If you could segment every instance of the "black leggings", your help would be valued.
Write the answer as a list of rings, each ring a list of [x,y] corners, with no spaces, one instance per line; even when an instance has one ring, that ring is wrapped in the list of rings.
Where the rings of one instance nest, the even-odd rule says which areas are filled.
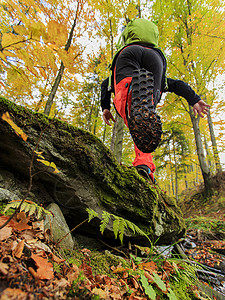
[[[146,47],[138,45],[130,45],[123,50],[119,55],[116,62],[116,85],[123,79],[127,77],[132,77],[132,72],[137,69],[141,69],[143,68],[153,73],[154,81],[154,94],[156,102],[158,102],[160,98],[160,92],[162,88],[163,64],[163,60],[158,52],[151,48]]]

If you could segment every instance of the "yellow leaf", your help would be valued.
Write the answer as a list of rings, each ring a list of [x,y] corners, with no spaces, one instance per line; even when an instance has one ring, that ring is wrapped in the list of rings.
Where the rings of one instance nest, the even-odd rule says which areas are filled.
[[[67,36],[67,29],[64,25],[60,24],[57,22],[53,20],[51,20],[48,24],[48,37],[49,41],[53,44],[55,44],[59,47],[65,46],[68,37]]]
[[[34,76],[38,77],[38,74],[36,70],[34,70],[36,69],[32,67],[34,66],[29,65],[31,66],[26,66],[27,70],[29,70]]]
[[[47,76],[45,70],[43,68],[39,68],[39,72],[41,75],[42,76],[46,79],[47,79]]]
[[[2,51],[0,51],[0,57],[3,61],[7,62],[6,57]]]
[[[24,38],[20,36],[10,33],[5,33],[4,35],[3,33],[2,40],[2,48],[6,48],[6,47],[10,49],[19,48],[21,47],[24,41]]]
[[[15,25],[17,26],[13,26],[14,31],[20,35],[28,35],[28,32],[25,26],[21,25]]]
[[[6,50],[3,50],[2,52],[6,58],[6,56],[8,56],[12,57],[16,57],[16,56],[15,52]]]
[[[42,36],[45,31],[44,29],[44,25],[39,21],[40,22],[32,23],[31,24],[29,27],[30,33],[33,39],[34,38],[40,38],[41,34]]]
[[[46,160],[42,159],[38,159],[36,160],[42,163],[48,167],[50,167],[54,169],[54,172],[52,172],[56,174],[59,173],[59,171],[56,166],[53,162],[50,162]]]
[[[21,136],[21,138],[25,141],[26,141],[28,137],[22,130],[22,129],[17,126],[12,120],[8,112],[7,112],[2,115],[2,119],[8,123],[14,130],[17,135],[20,136]]]

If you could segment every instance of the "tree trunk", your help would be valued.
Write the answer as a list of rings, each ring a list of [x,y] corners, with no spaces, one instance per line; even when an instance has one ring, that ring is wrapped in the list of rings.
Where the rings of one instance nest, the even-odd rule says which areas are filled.
[[[217,173],[221,173],[222,171],[221,162],[220,164],[220,159],[217,146],[216,139],[215,137],[213,125],[211,117],[210,111],[209,111],[207,116],[208,122],[210,133],[210,134],[212,145],[214,157],[216,168]]]
[[[124,130],[124,123],[122,118],[117,114],[116,115],[115,120],[116,120],[115,124],[114,124],[112,137],[111,142],[111,146],[110,148],[112,152],[115,156],[119,163],[120,161],[121,163],[122,153],[123,138]]]
[[[204,142],[206,153],[207,160],[210,171],[211,173],[213,168],[210,158],[210,155],[209,148],[206,138],[205,134],[204,137]]]
[[[200,165],[201,172],[203,177],[205,189],[205,195],[208,196],[212,193],[210,171],[207,164],[204,152],[203,144],[202,143],[199,125],[199,116],[195,117],[193,112],[193,108],[189,105],[189,112],[191,119],[194,131],[196,145],[197,153]]]
[[[120,163],[122,158],[123,139],[124,133],[124,123],[123,119],[119,116],[118,115],[117,124],[116,137],[114,147],[114,154],[118,162]]]
[[[175,148],[175,144],[174,135],[172,139],[173,143],[173,153],[174,157],[175,169],[175,195],[177,203],[178,203],[178,179],[177,164],[176,157]]]
[[[115,119],[116,121],[114,125],[111,142],[111,146],[110,148],[111,150],[114,154],[119,163],[121,162],[122,156],[123,136],[124,134],[124,123],[122,118],[117,114],[116,115]],[[113,37],[112,24],[111,19],[109,20],[110,24],[110,34],[111,52],[111,59],[113,59],[114,52],[113,51],[113,41],[114,41]]]
[[[173,180],[172,167],[172,163],[170,150],[170,146],[168,143],[168,150],[170,165],[170,176],[171,180],[172,194],[175,195],[174,184]]]
[[[61,62],[60,68],[58,72],[57,76],[51,90],[50,94],[46,103],[46,104],[44,111],[44,115],[45,113],[48,117],[50,114],[51,108],[53,104],[54,98],[63,75],[64,69],[65,68],[63,62]]]
[[[61,62],[60,68],[57,75],[57,76],[53,85],[49,96],[45,107],[44,114],[46,114],[48,117],[50,114],[51,108],[53,104],[54,98],[60,83],[62,78],[65,67],[62,61]],[[71,44],[74,30],[76,25],[77,18],[79,7],[79,0],[78,3],[76,14],[73,25],[72,26],[65,48],[66,52],[68,50]]]

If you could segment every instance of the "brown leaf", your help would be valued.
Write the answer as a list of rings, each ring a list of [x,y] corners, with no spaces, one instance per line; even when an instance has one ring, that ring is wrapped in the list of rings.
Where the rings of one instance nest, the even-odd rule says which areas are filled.
[[[83,271],[84,275],[90,280],[94,279],[93,278],[92,272],[92,268],[86,264],[84,262],[80,267]]]
[[[103,290],[98,288],[94,288],[92,291],[92,293],[93,293],[97,295],[102,299],[107,299],[107,293]]]
[[[38,229],[42,231],[43,233],[44,231],[44,220],[39,221],[33,222],[32,221],[32,226],[34,230],[37,230]]]
[[[24,246],[24,240],[23,240],[19,242],[16,247],[14,251],[14,253],[15,257],[20,258],[21,258],[23,252]]]
[[[14,229],[18,231],[22,231],[27,229],[31,229],[32,227],[25,223],[16,223],[14,227]]]
[[[80,272],[79,268],[75,265],[73,265],[69,270],[66,275],[67,278],[70,284],[75,280],[77,279]]]
[[[139,269],[149,271],[151,273],[157,271],[158,268],[155,262],[151,261],[150,262],[144,263],[140,263],[138,266]]]
[[[0,226],[2,226],[9,218],[9,216],[0,216]],[[13,229],[15,222],[14,220],[10,220],[10,221],[6,226],[8,227],[12,227]]]
[[[134,277],[130,277],[132,278],[130,280],[134,288],[137,289],[139,288],[139,285],[137,281]]]
[[[36,271],[31,267],[28,267],[28,269],[31,274],[35,279],[39,279],[39,278]]]
[[[12,228],[7,226],[5,227],[3,227],[0,231],[0,241],[6,240],[7,239],[11,236],[12,230]]]
[[[8,265],[8,264],[0,262],[0,273],[4,274],[2,275],[7,275],[9,266]]]
[[[25,212],[21,211],[23,212],[18,213],[17,216],[17,220],[20,222],[16,223],[15,222],[14,229],[20,231],[21,231],[29,229],[32,229],[32,227],[27,224],[29,220],[29,217],[26,216]]]
[[[61,259],[55,255],[51,252],[49,255],[49,256],[53,261],[57,263],[61,263],[65,261],[65,259]]]
[[[153,276],[152,275],[151,276],[149,272],[145,271],[144,274],[146,278],[147,278],[149,283],[153,283],[155,280]]]
[[[48,259],[41,257],[35,254],[32,254],[31,257],[34,260],[37,267],[37,272],[36,272],[40,280],[41,279],[47,279],[49,280],[54,278],[53,266],[52,263],[49,262]]]
[[[114,269],[113,272],[114,274],[121,273],[125,272],[129,270],[129,268],[118,267]]]
[[[27,293],[24,292],[20,289],[18,289],[6,288],[1,295],[1,299],[3,300],[14,299],[19,300],[23,300],[27,299]]]
[[[17,214],[16,216],[19,223],[23,223],[27,224],[29,220],[29,218],[27,218],[25,213],[26,212],[22,211],[18,213]]]

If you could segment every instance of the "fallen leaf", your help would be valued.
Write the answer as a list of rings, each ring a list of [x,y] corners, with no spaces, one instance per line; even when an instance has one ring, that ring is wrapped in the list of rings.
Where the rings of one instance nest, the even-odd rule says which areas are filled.
[[[93,278],[92,272],[92,268],[86,264],[84,262],[80,267],[83,271],[84,275],[89,279],[92,280]]]
[[[40,220],[42,221],[37,221],[32,223],[32,226],[34,230],[37,230],[38,229],[42,231],[43,233],[44,231],[44,220]]]
[[[49,256],[52,260],[53,261],[57,263],[62,263],[66,260],[64,259],[62,259],[58,257],[51,252],[49,255]]]
[[[93,293],[97,295],[101,298],[103,299],[107,299],[107,293],[103,290],[99,288],[95,288],[92,290],[92,294]]]
[[[12,228],[7,226],[8,227],[2,227],[4,228],[0,229],[0,241],[6,240],[7,239],[11,236],[12,230]]]
[[[27,224],[29,220],[29,218],[27,218],[25,213],[26,212],[22,211],[18,213],[17,213],[16,217],[19,223],[23,223]]]
[[[149,272],[145,271],[144,274],[146,278],[147,278],[149,283],[152,283],[156,280],[154,278]]]
[[[155,262],[151,261],[150,262],[144,263],[140,263],[138,266],[139,269],[149,271],[150,273],[155,272],[158,268]]]
[[[52,263],[49,262],[48,259],[44,258],[32,253],[31,258],[34,260],[37,267],[37,271],[36,272],[38,276],[39,279],[47,279],[49,280],[54,278],[53,266]]]
[[[23,240],[19,242],[16,247],[14,251],[14,253],[15,257],[20,258],[21,258],[23,252],[24,246],[24,240]]]
[[[7,220],[11,217],[9,216],[2,216],[4,215],[0,216],[0,226],[1,226],[7,221],[9,221]],[[15,222],[16,221],[10,220],[8,224],[6,226],[8,227],[12,227],[13,229]]]
[[[0,273],[4,274],[2,275],[7,275],[9,266],[8,265],[8,264],[0,262]]]
[[[2,119],[8,123],[14,130],[17,135],[20,136],[21,136],[21,138],[25,141],[27,140],[28,136],[24,133],[22,129],[17,126],[12,120],[8,112],[7,112],[2,115]]]
[[[121,273],[125,272],[129,270],[129,268],[118,267],[114,269],[113,272],[114,274]]]
[[[33,228],[32,227],[25,223],[17,223],[14,225],[14,229],[18,231],[22,231],[25,230]]]
[[[23,300],[27,299],[27,293],[23,292],[21,289],[17,289],[7,288],[2,292],[1,296],[1,300],[6,300],[10,299]]]
[[[66,275],[67,278],[70,284],[75,280],[78,278],[80,272],[79,268],[75,265],[73,265],[69,270]]]
[[[135,278],[133,277],[132,276],[130,280],[134,288],[137,289],[139,288],[139,284]]]

